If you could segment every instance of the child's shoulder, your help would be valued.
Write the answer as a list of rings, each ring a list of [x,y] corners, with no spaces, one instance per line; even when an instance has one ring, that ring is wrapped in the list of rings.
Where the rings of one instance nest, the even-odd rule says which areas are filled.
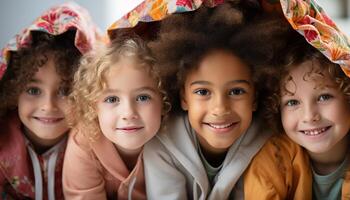
[[[75,126],[77,127],[72,128],[69,133],[68,144],[70,148],[73,147],[76,149],[79,149],[83,151],[87,152],[91,150],[91,143],[84,133],[84,129],[80,126]]]
[[[275,159],[278,160],[282,159],[287,160],[293,160],[297,155],[306,156],[306,152],[304,152],[303,148],[289,138],[286,134],[282,133],[283,134],[276,134],[270,137],[256,156],[257,157],[263,157],[263,158],[267,157],[271,159]]]
[[[257,174],[260,176],[279,176],[283,176],[293,173],[295,166],[305,166],[305,169],[307,169],[309,164],[307,154],[302,147],[295,143],[284,134],[278,134],[271,136],[268,140],[260,150],[255,156],[252,161],[247,171],[248,173]]]
[[[188,117],[184,114],[175,114],[170,116],[163,122],[163,123],[162,127],[157,135],[159,137],[162,139],[163,138],[168,138],[172,140],[177,140],[180,138],[178,137],[183,137],[183,133],[189,132],[191,128],[190,123],[189,125]]]
[[[181,152],[187,151],[190,149],[194,148],[193,139],[193,134],[187,116],[183,114],[178,115],[169,116],[169,117],[164,124],[161,130],[157,134],[154,138],[152,138],[149,142],[145,144],[145,154],[152,153],[152,154],[158,152],[158,153],[163,152],[176,152],[180,153],[179,151],[181,148]]]
[[[280,199],[284,199],[291,195],[300,196],[309,195],[309,191],[304,194],[296,191],[305,191],[311,188],[311,184],[312,176],[309,169],[310,163],[306,152],[298,145],[291,140],[284,133],[272,136],[254,158],[245,172],[244,182],[245,194],[247,198],[254,196],[253,200],[258,197],[254,195],[260,193],[259,199],[270,199],[273,197],[279,197]]]

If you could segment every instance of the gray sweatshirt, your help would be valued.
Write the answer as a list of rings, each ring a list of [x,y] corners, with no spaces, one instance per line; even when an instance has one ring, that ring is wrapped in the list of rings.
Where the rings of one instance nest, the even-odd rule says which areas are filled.
[[[242,181],[241,177],[247,167],[254,156],[260,149],[269,137],[271,135],[271,131],[264,130],[260,124],[254,119],[251,125],[245,134],[242,134],[229,149],[226,156],[221,169],[214,179],[213,187],[209,182],[205,169],[198,152],[198,144],[194,130],[190,126],[187,115],[184,115],[171,118],[161,132],[148,143],[144,146],[144,165],[147,195],[148,199],[171,200],[177,199],[182,200],[190,199],[197,200],[216,200],[227,199],[233,196],[240,196],[243,200],[243,187],[234,186]]]

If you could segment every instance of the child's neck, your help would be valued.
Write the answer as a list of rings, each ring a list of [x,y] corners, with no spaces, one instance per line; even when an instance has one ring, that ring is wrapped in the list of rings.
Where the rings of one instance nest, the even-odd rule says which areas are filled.
[[[116,145],[115,146],[120,156],[124,162],[126,166],[130,172],[133,170],[136,165],[138,158],[142,150],[142,148],[137,149],[133,150],[125,149],[120,147]]]
[[[28,129],[26,127],[22,127],[24,133],[26,137],[30,142],[33,147],[35,152],[40,155],[45,153],[46,152],[51,148],[60,142],[66,135],[66,133],[61,135],[60,137],[50,140],[45,140],[41,138],[38,137]]]
[[[202,152],[207,162],[213,167],[219,167],[223,162],[226,156],[227,152],[228,151],[223,151],[218,152],[214,151],[211,151],[200,146]]]
[[[312,163],[313,168],[316,173],[320,175],[326,175],[331,173],[335,171],[342,163],[348,155],[349,149],[349,138],[347,135],[341,142],[337,144],[329,151],[321,154],[317,154],[310,152],[308,152]]]

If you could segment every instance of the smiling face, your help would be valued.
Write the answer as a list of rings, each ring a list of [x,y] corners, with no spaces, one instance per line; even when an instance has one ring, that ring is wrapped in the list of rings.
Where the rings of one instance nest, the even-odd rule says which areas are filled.
[[[62,80],[56,71],[55,64],[53,63],[53,59],[48,59],[47,63],[40,67],[31,80],[20,94],[18,100],[18,111],[19,117],[24,126],[25,133],[30,141],[36,146],[45,147],[49,147],[57,143],[69,129],[65,119],[65,115],[68,108],[68,103],[66,97],[67,93],[67,89],[63,87]]]
[[[161,120],[162,102],[161,94],[158,89],[156,80],[151,77],[146,67],[138,65],[133,59],[127,58],[122,58],[109,69],[105,76],[107,87],[99,98],[97,104],[97,111],[99,124],[102,132],[105,136],[116,145],[118,149],[124,152],[131,152],[140,151],[143,145],[148,141],[156,134],[160,127]]]
[[[254,100],[255,92],[249,67],[231,53],[224,51],[217,50],[205,56],[203,60],[199,63],[199,67],[188,74],[184,84],[184,90],[182,93],[182,108],[188,111],[189,120],[191,125],[196,132],[200,143],[204,150],[211,153],[224,153],[241,135],[245,133],[252,121],[252,114],[254,110]]]
[[[281,86],[281,116],[283,127],[288,136],[297,143],[304,147],[312,155],[320,155],[325,154],[332,155],[332,152],[338,152],[339,148],[345,148],[348,144],[346,137],[350,127],[350,108],[345,96],[335,85],[334,81],[325,72],[321,80],[317,78],[318,82],[322,81],[323,86],[317,85],[308,74],[311,70],[312,65],[311,61],[307,61],[298,66],[294,67],[289,74],[292,79],[284,82],[287,84]],[[286,90],[283,90],[284,86]]]

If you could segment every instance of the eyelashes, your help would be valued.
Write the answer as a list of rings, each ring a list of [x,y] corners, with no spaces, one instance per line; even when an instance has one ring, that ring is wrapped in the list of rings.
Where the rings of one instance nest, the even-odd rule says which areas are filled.
[[[138,102],[147,102],[151,100],[152,99],[151,95],[145,94],[140,94],[142,95],[138,95],[135,97],[135,101]],[[112,96],[108,96],[104,98],[103,102],[112,104],[116,103],[120,103],[121,100],[120,99],[118,96],[114,96],[114,95]]]
[[[334,98],[334,96],[330,94],[326,93],[324,94],[322,94],[317,97],[317,102],[325,102],[330,100]],[[296,99],[287,99],[289,100],[285,100],[282,105],[290,107],[294,106],[298,106],[300,103],[300,101]]]
[[[43,91],[43,90],[38,87],[30,87],[26,89],[25,92],[29,95],[33,96],[37,96],[42,95]],[[69,95],[70,89],[67,87],[61,87],[63,88],[59,88],[56,92],[57,96],[65,97]]]
[[[233,88],[229,90],[228,95],[231,96],[236,96],[245,94],[248,92],[243,88]],[[207,96],[211,95],[211,94],[210,90],[203,88],[199,88],[201,89],[195,89],[193,93],[200,96]]]

